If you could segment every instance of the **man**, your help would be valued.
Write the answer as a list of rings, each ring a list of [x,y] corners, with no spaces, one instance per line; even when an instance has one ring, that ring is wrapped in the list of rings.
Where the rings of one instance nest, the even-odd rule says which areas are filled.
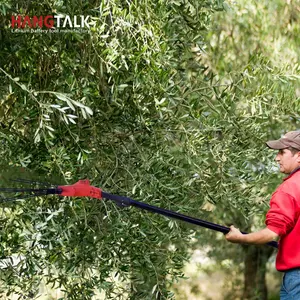
[[[227,240],[234,243],[263,244],[280,238],[279,243],[279,247],[276,259],[276,268],[278,271],[285,272],[280,292],[280,300],[287,300],[295,299],[300,300],[300,201],[300,131],[291,131],[278,140],[266,142],[267,146],[272,149],[278,150],[275,160],[280,165],[280,172],[289,175],[283,179],[283,182],[272,195],[270,202],[270,208],[266,216],[266,228],[259,231],[247,234],[242,234],[238,229],[233,226],[230,227],[230,231],[226,236]]]

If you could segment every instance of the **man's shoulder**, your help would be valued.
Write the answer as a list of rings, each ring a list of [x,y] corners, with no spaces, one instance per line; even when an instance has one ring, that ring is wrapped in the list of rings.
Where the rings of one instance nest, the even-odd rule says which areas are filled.
[[[290,195],[299,200],[300,200],[300,171],[295,172],[292,176],[288,178],[279,185],[275,191],[274,194],[277,193],[284,193]]]

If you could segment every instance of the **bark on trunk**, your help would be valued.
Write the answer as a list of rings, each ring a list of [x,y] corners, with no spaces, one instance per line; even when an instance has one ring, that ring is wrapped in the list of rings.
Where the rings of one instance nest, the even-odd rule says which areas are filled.
[[[274,250],[270,247],[264,245],[262,246],[244,246],[245,255],[245,259],[244,264],[245,264],[244,275],[244,290],[242,299],[247,300],[268,300],[268,293],[266,283],[266,264],[273,251]]]

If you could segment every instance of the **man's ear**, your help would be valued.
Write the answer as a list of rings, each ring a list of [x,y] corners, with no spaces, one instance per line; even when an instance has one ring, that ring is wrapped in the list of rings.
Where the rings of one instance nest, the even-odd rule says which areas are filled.
[[[297,153],[297,161],[300,165],[300,151],[298,152]]]

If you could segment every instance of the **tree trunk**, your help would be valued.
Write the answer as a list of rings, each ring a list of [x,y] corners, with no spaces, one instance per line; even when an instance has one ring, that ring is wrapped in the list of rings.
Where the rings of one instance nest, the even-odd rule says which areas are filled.
[[[242,299],[247,300],[268,300],[268,293],[266,283],[266,264],[273,251],[273,248],[265,246],[244,246],[245,256],[244,265],[245,263],[244,276],[244,290]]]

